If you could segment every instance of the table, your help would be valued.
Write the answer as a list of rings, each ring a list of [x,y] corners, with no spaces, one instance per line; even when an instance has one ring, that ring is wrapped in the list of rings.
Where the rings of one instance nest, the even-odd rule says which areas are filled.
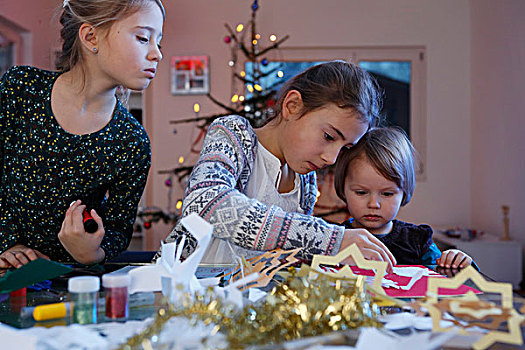
[[[13,305],[10,300],[5,300],[0,303],[0,321],[18,328],[26,328],[35,326],[35,325],[47,327],[58,326],[64,326],[70,324],[68,319],[40,322],[37,324],[32,320],[20,318],[15,307]],[[39,304],[43,302],[50,302],[63,301],[67,294],[67,277],[61,277],[53,280],[53,290],[37,292],[29,292],[27,298],[27,305],[32,305]],[[130,309],[130,320],[143,320],[152,316],[161,305],[161,297],[160,293],[156,293],[154,304],[152,304]],[[113,271],[124,266],[126,264],[106,264],[103,269],[95,272],[89,272],[92,274],[101,275],[105,273]],[[433,268],[440,273],[452,277],[457,273],[457,270],[439,268],[434,266]],[[359,335],[359,331],[354,330],[345,332],[344,339],[348,340],[357,339]],[[515,349],[519,347],[502,344],[496,344],[492,349]],[[485,300],[493,300],[493,296],[489,294],[485,294],[480,297]],[[104,314],[99,311],[99,322],[106,322]],[[276,345],[264,348],[268,349],[285,349],[280,345]],[[84,271],[77,269],[74,274],[84,274],[88,271]],[[453,347],[445,347],[445,349],[456,349]],[[474,284],[470,286],[476,287]]]
[[[85,275],[102,276],[103,274],[111,272],[130,265],[129,263],[110,263],[103,266],[98,266],[94,268],[75,268],[72,273],[52,279],[52,283],[50,288],[39,291],[28,289],[26,297],[8,297],[0,302],[0,322],[18,328],[28,328],[36,325],[46,327],[70,325],[70,318],[37,322],[29,317],[22,317],[20,314],[21,308],[27,306],[34,306],[53,303],[64,302],[68,300],[67,283],[68,279],[74,276]],[[137,307],[130,308],[128,320],[142,320],[151,316],[155,313],[162,298],[161,293],[157,293],[147,299],[155,301],[143,303]],[[97,318],[99,322],[113,321],[105,318],[104,309],[99,306]],[[99,299],[104,298],[103,287],[99,293]],[[144,263],[135,263],[138,267]]]

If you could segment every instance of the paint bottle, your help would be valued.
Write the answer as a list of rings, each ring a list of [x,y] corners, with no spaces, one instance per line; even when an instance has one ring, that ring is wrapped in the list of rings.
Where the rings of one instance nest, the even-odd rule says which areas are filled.
[[[68,282],[68,290],[70,298],[73,304],[72,321],[73,323],[86,324],[97,323],[97,310],[98,292],[100,288],[100,281],[98,277],[94,276],[81,276],[70,278]]]
[[[26,306],[27,302],[27,288],[25,287],[20,289],[10,292],[10,309],[12,313],[16,313],[20,312],[22,308]]]
[[[110,273],[102,276],[102,281],[105,293],[105,312],[106,318],[117,320],[123,320],[127,319],[129,310],[128,301],[128,290],[131,280],[130,276],[128,274],[120,273]]]

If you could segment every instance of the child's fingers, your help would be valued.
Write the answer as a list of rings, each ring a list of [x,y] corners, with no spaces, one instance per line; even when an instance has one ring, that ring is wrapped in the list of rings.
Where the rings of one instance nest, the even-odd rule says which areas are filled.
[[[84,232],[83,219],[83,212],[86,208],[86,206],[84,205],[77,205],[71,213],[71,229],[75,232]]]
[[[66,215],[71,214],[73,210],[75,210],[81,203],[80,199],[72,202],[66,212]]]
[[[13,267],[6,259],[5,260],[3,256],[1,257],[0,258],[0,269],[7,269]]]
[[[36,260],[36,255],[32,250],[30,251],[23,252],[21,251],[13,252],[14,255],[19,262],[23,265],[27,264],[28,263],[32,260],[33,260],[29,255],[29,253],[34,253],[30,255],[33,256]]]
[[[464,268],[472,264],[472,258],[469,256],[465,254],[465,256],[463,260],[459,266],[460,268]]]
[[[97,232],[94,233],[96,234],[100,234],[104,235],[105,232],[102,219],[94,209],[91,210],[91,215],[97,224],[98,226]]]
[[[98,225],[99,229],[103,226],[102,218],[99,216],[95,209],[92,209],[90,213],[93,218]]]
[[[28,248],[27,248],[18,253],[20,254],[25,257],[26,257],[31,261],[36,260],[38,257],[35,250]],[[26,262],[24,262],[24,264],[28,262],[30,262],[28,261]],[[22,261],[20,258],[18,259]]]
[[[38,251],[35,251],[36,254],[38,258],[43,258],[47,260],[50,260],[50,258],[46,255]]]
[[[446,253],[446,251],[444,251],[439,259],[437,259],[437,264],[441,267],[445,267]]]
[[[95,210],[96,209],[92,209],[90,213],[93,218],[98,225],[98,228],[96,232],[94,233],[97,235],[102,235],[102,237],[105,233],[104,226],[103,228],[103,223],[102,219]]]
[[[371,258],[371,260],[386,261],[388,265],[387,270],[388,272],[392,272],[392,268],[398,263],[395,258],[386,245],[369,232],[366,230],[361,230],[366,236],[364,237],[368,238],[368,241],[363,241],[361,244],[361,250],[368,249],[376,253],[371,255],[379,255],[378,258]]]
[[[21,267],[23,265],[22,262],[19,261],[16,256],[13,252],[7,252],[1,257],[11,266],[17,268]]]
[[[74,214],[82,204],[81,200],[76,200],[70,204],[70,206],[66,212],[65,219],[64,221],[66,221],[66,225],[71,226],[75,223],[74,217],[73,213]]]
[[[459,268],[460,265],[463,260],[464,256],[464,254],[459,252],[454,252],[454,257],[452,261],[451,266],[453,268]]]
[[[441,265],[440,266],[444,267],[449,268],[452,266],[452,262],[455,256],[451,250],[448,250],[443,252],[441,257],[440,260]]]

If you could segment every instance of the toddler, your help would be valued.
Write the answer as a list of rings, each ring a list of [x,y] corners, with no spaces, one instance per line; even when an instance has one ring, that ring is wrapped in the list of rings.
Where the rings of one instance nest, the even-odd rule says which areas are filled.
[[[464,268],[472,263],[471,257],[459,250],[452,249],[441,252],[432,239],[433,232],[430,226],[407,223],[395,219],[399,209],[410,201],[415,187],[414,156],[414,149],[404,132],[396,128],[373,128],[361,138],[355,147],[342,151],[336,164],[335,177],[335,184],[337,195],[346,202],[351,218],[343,224],[348,228],[364,228],[385,244],[394,256],[398,264],[411,265],[436,265],[449,268]]]

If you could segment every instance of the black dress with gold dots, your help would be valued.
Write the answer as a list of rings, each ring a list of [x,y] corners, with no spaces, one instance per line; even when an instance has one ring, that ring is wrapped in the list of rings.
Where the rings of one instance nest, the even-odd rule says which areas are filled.
[[[103,219],[105,234],[101,246],[105,250],[106,259],[110,259],[126,249],[131,239],[138,203],[143,192],[151,162],[151,151],[149,139],[144,129],[118,100],[111,120],[104,128],[91,134],[77,135],[69,133],[60,126],[52,113],[50,100],[52,87],[60,73],[25,66],[12,68],[5,73],[0,83],[0,253],[18,243],[39,251],[58,261],[73,261],[71,257],[63,247],[57,237],[69,205],[75,200],[79,199],[90,208],[94,208]]]

